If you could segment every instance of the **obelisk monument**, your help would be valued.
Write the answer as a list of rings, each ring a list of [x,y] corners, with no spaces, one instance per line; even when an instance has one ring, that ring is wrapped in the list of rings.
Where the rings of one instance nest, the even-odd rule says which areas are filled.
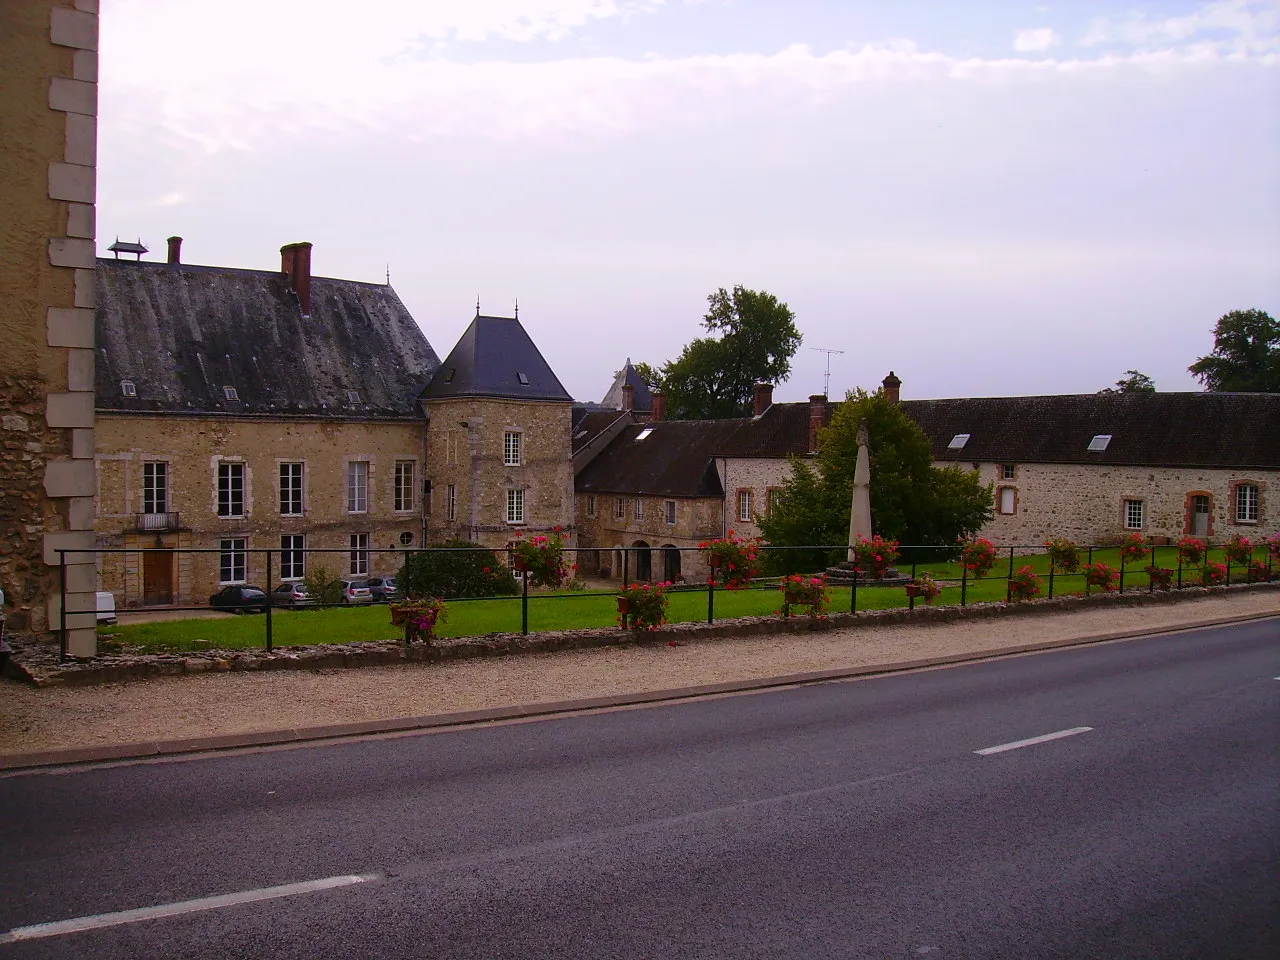
[[[857,453],[854,472],[851,516],[849,534],[849,551],[848,558],[851,562],[856,559],[854,547],[860,536],[868,540],[872,538],[872,531],[870,509],[870,496],[869,434],[866,418],[860,421],[857,436]]]

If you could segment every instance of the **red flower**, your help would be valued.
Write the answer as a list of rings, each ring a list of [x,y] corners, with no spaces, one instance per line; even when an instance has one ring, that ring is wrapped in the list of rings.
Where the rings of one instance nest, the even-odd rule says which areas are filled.
[[[483,572],[487,574],[491,572],[490,568],[486,566],[486,567],[483,568]]]

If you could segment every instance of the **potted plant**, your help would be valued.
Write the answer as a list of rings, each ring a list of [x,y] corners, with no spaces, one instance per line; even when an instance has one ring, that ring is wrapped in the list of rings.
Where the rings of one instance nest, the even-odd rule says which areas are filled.
[[[923,599],[927,604],[931,604],[942,593],[942,587],[933,577],[926,573],[921,573],[904,585],[908,597],[915,597]]]
[[[1178,543],[1179,558],[1182,563],[1191,566],[1198,566],[1203,560],[1207,551],[1207,546],[1204,540],[1195,537],[1187,536],[1180,539]]]
[[[1205,564],[1202,574],[1202,584],[1205,586],[1216,586],[1225,584],[1227,581],[1227,564],[1218,562],[1210,562]]]
[[[966,570],[974,577],[984,577],[994,566],[996,555],[996,548],[992,542],[984,538],[975,538],[962,542],[962,562]]]
[[[666,612],[669,601],[665,591],[671,586],[670,581],[654,584],[647,583],[626,585],[617,597],[619,611],[618,624],[623,629],[654,631],[666,621]]]
[[[1091,564],[1084,564],[1083,569],[1087,585],[1101,587],[1106,592],[1116,591],[1119,583],[1119,570],[1103,562],[1096,562]]]
[[[423,599],[407,599],[389,605],[392,625],[404,627],[405,643],[410,643],[416,640],[429,644],[435,637],[434,629],[439,622],[447,620],[444,600],[437,598],[425,598]]]
[[[899,542],[895,540],[886,540],[879,534],[869,540],[860,536],[854,547],[855,569],[861,574],[870,579],[880,579],[885,577],[888,570],[898,558],[899,554],[898,548]]]
[[[1139,533],[1131,533],[1122,543],[1120,547],[1120,556],[1125,564],[1136,564],[1144,560],[1147,556],[1149,549],[1144,537]]]
[[[698,545],[705,554],[711,573],[708,582],[714,582],[727,589],[740,589],[746,587],[758,573],[759,540],[738,538],[732,529],[726,537],[704,542]]]
[[[1045,546],[1050,559],[1051,564],[1055,570],[1067,573],[1074,573],[1078,570],[1080,562],[1080,551],[1078,546],[1069,539],[1061,537],[1054,537],[1045,542]]]
[[[829,597],[827,593],[825,576],[810,577],[796,575],[784,577],[780,582],[779,586],[783,594],[783,602],[781,613],[784,618],[790,617],[794,608],[804,608],[809,616],[825,618],[824,612],[829,602]]]
[[[1253,544],[1248,538],[1236,533],[1226,541],[1223,547],[1228,564],[1241,564],[1248,563],[1252,556]]]
[[[519,538],[512,546],[512,566],[514,570],[527,574],[532,585],[559,588],[568,575],[568,567],[564,558],[564,546],[560,527],[556,527],[550,536],[540,534],[528,539]]]
[[[1165,568],[1159,567],[1153,564],[1149,564],[1144,569],[1148,576],[1151,584],[1155,589],[1164,590],[1168,590],[1172,588],[1173,584],[1174,570],[1170,568]]]
[[[1020,568],[1008,579],[1008,592],[1009,598],[1013,603],[1033,599],[1043,593],[1043,580],[1030,565],[1025,565]]]

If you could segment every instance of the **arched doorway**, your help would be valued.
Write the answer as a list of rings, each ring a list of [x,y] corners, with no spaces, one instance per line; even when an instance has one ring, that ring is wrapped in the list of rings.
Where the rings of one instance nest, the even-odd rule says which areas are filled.
[[[671,582],[675,582],[681,578],[681,553],[673,544],[668,544],[661,547],[663,570],[663,580]]]
[[[642,540],[637,540],[632,544],[631,569],[631,579],[635,582],[648,582],[652,580],[652,552],[649,544]]]

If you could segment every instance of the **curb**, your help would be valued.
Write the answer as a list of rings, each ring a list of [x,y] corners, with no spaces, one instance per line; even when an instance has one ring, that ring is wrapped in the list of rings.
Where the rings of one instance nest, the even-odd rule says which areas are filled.
[[[1189,624],[1125,631],[882,664],[830,669],[737,681],[728,681],[636,693],[480,709],[411,717],[334,724],[274,731],[88,747],[76,747],[0,755],[0,771],[16,771],[44,767],[151,758],[255,747],[301,744],[363,736],[431,730],[491,722],[573,714],[593,710],[663,703],[716,695],[748,692],[905,672],[1096,644],[1278,618],[1280,613],[1270,612],[1209,619]]]

